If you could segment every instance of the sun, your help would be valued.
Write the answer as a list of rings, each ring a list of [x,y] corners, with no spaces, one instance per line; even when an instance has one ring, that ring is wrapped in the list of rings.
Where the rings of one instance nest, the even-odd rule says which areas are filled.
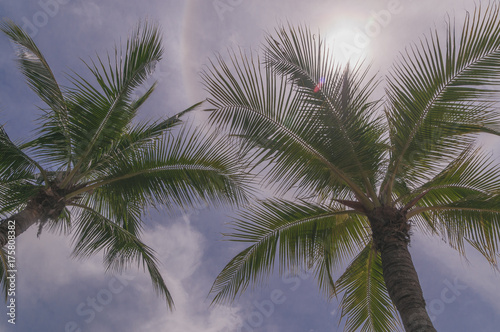
[[[370,55],[370,48],[371,40],[355,23],[347,22],[339,22],[326,29],[326,34],[324,37],[327,43],[327,47],[333,50],[334,61],[339,64],[344,65],[348,63],[356,63],[365,59]]]

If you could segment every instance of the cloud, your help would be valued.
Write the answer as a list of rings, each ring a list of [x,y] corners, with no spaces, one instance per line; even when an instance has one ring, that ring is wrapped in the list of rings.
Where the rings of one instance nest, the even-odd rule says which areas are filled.
[[[95,2],[91,1],[85,1],[76,6],[72,7],[72,12],[80,17],[80,22],[85,24],[89,26],[97,27],[102,26],[103,21],[102,16],[101,9]]]
[[[71,248],[70,237],[43,232],[40,239],[36,238],[36,226],[30,229],[18,239],[18,257],[20,298],[26,305],[23,312],[33,314],[36,310],[45,309],[58,318],[59,329],[72,321],[85,331],[113,331],[118,329],[122,331],[204,331],[208,332],[235,331],[242,320],[236,308],[218,307],[209,307],[210,301],[206,298],[214,277],[200,269],[205,258],[211,255],[206,246],[207,240],[203,234],[191,225],[188,216],[169,222],[168,226],[158,225],[144,233],[143,238],[144,242],[154,249],[161,263],[160,267],[166,283],[174,299],[176,307],[173,312],[169,312],[163,299],[155,295],[148,274],[136,270],[135,265],[124,273],[125,287],[120,287],[120,277],[105,273],[102,263],[102,256],[98,255],[86,260],[70,259]],[[87,302],[89,298],[101,298],[104,304],[98,307],[101,311],[92,309],[92,305]],[[118,288],[124,288],[118,292],[113,291]]]
[[[424,254],[432,259],[432,264],[442,268],[450,270],[449,275],[459,276],[459,281],[468,285],[471,289],[478,293],[481,298],[492,306],[498,315],[500,315],[500,304],[497,299],[500,298],[499,276],[481,254],[469,246],[467,253],[468,264],[464,264],[464,259],[454,250],[444,243],[437,237],[426,237],[415,234],[414,238],[415,248],[425,248],[425,250],[421,250]]]
[[[206,249],[206,239],[195,227],[191,225],[188,217],[184,217],[168,226],[157,226],[154,231],[146,233],[144,240],[156,249],[164,267],[164,275],[175,302],[176,308],[174,312],[165,315],[159,307],[154,318],[149,325],[143,327],[145,331],[178,331],[195,332],[199,331],[216,332],[225,330],[233,332],[241,319],[237,316],[236,311],[225,307],[210,307],[207,298],[207,294],[213,281],[213,277],[201,274],[199,269],[205,256],[211,254]]]

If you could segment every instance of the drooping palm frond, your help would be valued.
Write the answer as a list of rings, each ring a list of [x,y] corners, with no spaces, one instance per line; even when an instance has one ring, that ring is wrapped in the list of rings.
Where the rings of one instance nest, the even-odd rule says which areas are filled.
[[[456,249],[465,256],[465,242],[472,241],[484,253],[488,252],[489,261],[496,265],[495,257],[498,253],[498,240],[495,228],[499,226],[497,222],[500,205],[498,198],[500,191],[500,166],[493,161],[490,156],[484,153],[479,149],[467,149],[435,177],[420,187],[412,195],[400,197],[401,201],[407,201],[412,197],[417,197],[418,201],[413,209],[409,211],[408,217],[423,216],[418,220],[421,226],[428,225],[433,230],[437,232],[448,241],[452,248]]]
[[[374,247],[373,243],[369,242],[366,246],[352,262],[345,272],[337,281],[337,287],[339,292],[345,292],[339,305],[342,311],[340,319],[347,316],[347,319],[344,330],[351,331],[362,331],[393,332],[402,330],[402,325],[398,318],[397,312],[391,301],[386,288],[383,276],[381,256]]]
[[[75,219],[76,227],[73,239],[75,247],[73,253],[74,257],[88,257],[104,249],[104,262],[107,269],[116,272],[121,272],[135,261],[140,266],[147,270],[151,278],[155,290],[166,299],[168,306],[172,309],[174,304],[171,296],[158,268],[158,260],[154,255],[154,251],[139,240],[139,232],[135,232],[106,217],[98,211],[84,205],[74,204],[74,206],[80,210],[75,213]],[[124,218],[132,218],[131,213]]]
[[[492,195],[476,194],[461,199],[453,202],[432,205],[424,207],[417,207],[408,213],[409,218],[424,213],[429,214],[435,227],[443,237],[448,241],[452,248],[457,249],[461,254],[465,255],[465,243],[470,242],[485,256],[492,265],[497,266],[497,258],[500,253],[500,195],[497,193]]]
[[[417,206],[430,206],[455,202],[474,195],[483,195],[500,191],[500,166],[494,162],[490,156],[481,151],[481,149],[467,149],[451,162],[438,174],[430,180],[424,183],[420,187],[413,189],[408,189],[407,193],[395,191],[398,195],[398,199],[403,205],[407,204],[413,199],[418,198],[418,202]]]
[[[71,232],[73,227],[72,220],[72,215],[69,209],[65,207],[60,214],[57,219],[50,219],[46,221],[45,225],[43,225],[44,229],[56,234],[69,235]],[[39,227],[39,233],[41,230]]]
[[[494,105],[499,102],[498,92],[500,61],[500,7],[496,4],[490,4],[486,10],[476,9],[472,17],[468,14],[461,34],[457,36],[451,23],[448,23],[444,47],[437,31],[432,36],[422,39],[420,45],[412,45],[402,57],[398,65],[394,66],[393,73],[389,76],[387,93],[389,101],[387,107],[388,121],[391,127],[391,162],[384,186],[386,201],[390,199],[390,192],[397,176],[410,183],[434,176],[443,163],[449,162],[470,145],[477,133],[484,132],[500,135],[500,116]]]
[[[215,294],[214,303],[220,303],[232,300],[251,284],[256,285],[264,281],[277,264],[281,274],[286,272],[295,274],[303,270],[308,270],[318,263],[318,257],[327,259],[322,261],[327,263],[332,271],[354,255],[362,247],[367,236],[365,225],[356,218],[357,212],[353,210],[330,209],[322,206],[305,203],[298,204],[279,200],[269,200],[251,208],[241,215],[241,219],[234,223],[235,233],[227,234],[233,241],[244,242],[252,244],[232,259],[218,276],[211,290]],[[330,288],[330,278],[326,277],[321,273],[317,273],[318,280],[327,295],[331,295]],[[317,271],[322,272],[320,267]]]
[[[3,158],[0,158],[0,183],[7,181],[30,178],[32,178],[37,171],[46,177],[45,171],[36,161],[31,158],[17,145],[10,139],[2,126],[0,126],[0,155]]]
[[[132,261],[141,261],[150,274],[155,287],[167,300],[168,305],[172,308],[173,302],[156,265],[157,262],[153,252],[138,239],[142,229],[142,212],[147,206],[166,206],[170,208],[175,204],[184,208],[197,205],[203,201],[213,205],[226,204],[241,204],[247,200],[246,185],[233,149],[229,142],[215,133],[209,135],[191,131],[185,127],[173,137],[171,133],[156,137],[147,144],[141,144],[141,149],[132,149],[126,153],[114,155],[107,167],[92,170],[92,178],[82,190],[69,194],[68,198],[74,197],[78,203],[72,204],[85,211],[75,216],[76,222],[75,246],[74,253],[76,257],[87,257],[104,250],[105,265],[110,269],[120,271],[128,267]]]
[[[348,216],[338,217],[336,223],[352,223],[352,225],[347,226],[345,230],[335,227],[334,231],[317,231],[314,252],[312,253],[311,262],[309,268],[313,269],[318,282],[319,289],[326,297],[329,300],[338,295],[338,286],[335,279],[336,271],[347,264],[364,245],[370,241],[369,223],[365,215],[358,214],[353,213]],[[352,226],[353,230],[359,227],[362,234],[359,238],[348,235]],[[339,243],[344,240],[349,241],[355,241],[353,248]]]

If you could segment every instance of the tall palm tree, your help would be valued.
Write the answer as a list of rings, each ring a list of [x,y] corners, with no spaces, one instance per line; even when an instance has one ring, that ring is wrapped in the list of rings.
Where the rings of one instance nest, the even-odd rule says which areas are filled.
[[[40,232],[43,226],[69,234],[73,231],[74,257],[86,257],[103,250],[106,269],[119,271],[136,262],[149,272],[155,290],[165,298],[169,308],[173,305],[171,296],[160,273],[154,251],[139,239],[144,226],[142,216],[147,208],[160,206],[189,208],[204,202],[215,204],[238,204],[245,201],[247,196],[246,185],[231,146],[217,134],[203,134],[185,127],[174,135],[170,130],[180,123],[179,117],[195,108],[198,104],[172,117],[163,120],[139,122],[134,120],[140,108],[156,88],[154,83],[141,97],[133,98],[134,94],[151,74],[162,55],[161,35],[157,26],[152,24],[139,24],[129,38],[124,48],[116,48],[112,57],[99,58],[86,65],[97,85],[77,74],[70,75],[71,86],[63,86],[58,83],[45,58],[28,34],[11,21],[4,21],[0,28],[18,47],[19,66],[29,85],[45,104],[34,139],[23,142],[13,142],[0,126],[0,245],[2,249],[0,272],[3,277],[3,286],[7,287],[6,272],[9,268],[5,245],[37,223]]]
[[[475,145],[481,132],[500,136],[500,115],[495,107],[499,101],[500,65],[500,11],[496,4],[467,16],[461,33],[456,33],[453,24],[449,24],[444,38],[437,32],[405,50],[386,78],[386,97],[378,100],[372,96],[379,81],[362,64],[354,67],[336,65],[332,56],[319,38],[306,28],[281,27],[267,37],[262,64],[258,56],[232,53],[228,63],[219,56],[202,75],[214,109],[210,120],[240,139],[242,151],[250,156],[253,165],[264,175],[263,181],[273,186],[279,194],[290,192],[295,194],[295,200],[263,199],[234,221],[231,239],[249,243],[248,247],[232,259],[218,276],[213,286],[214,303],[231,301],[251,284],[260,283],[277,267],[280,273],[296,273],[301,269],[313,269],[321,289],[328,296],[343,294],[340,303],[346,331],[396,331],[401,325],[398,312],[406,331],[436,331],[427,313],[424,298],[408,247],[412,229],[446,238],[451,246],[464,255],[467,243],[478,250],[493,264],[497,264],[500,239],[500,168],[490,155]]]

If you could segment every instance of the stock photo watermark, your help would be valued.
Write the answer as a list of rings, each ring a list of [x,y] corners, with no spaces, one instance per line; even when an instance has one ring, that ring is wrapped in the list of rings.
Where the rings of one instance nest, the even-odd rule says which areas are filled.
[[[346,59],[350,59],[354,55],[358,56],[368,47],[372,40],[379,36],[383,29],[387,27],[391,22],[394,16],[401,13],[403,10],[403,6],[400,0],[390,0],[387,4],[386,9],[382,9],[377,11],[373,11],[370,13],[370,17],[366,23],[362,28],[356,28],[348,33],[351,37],[349,42],[345,40],[341,41],[339,47],[343,55]]]
[[[107,306],[113,301],[114,297],[122,292],[130,283],[130,282],[137,277],[133,275],[129,275],[125,274],[118,275],[109,280],[106,287],[104,287],[97,291],[94,296],[88,296],[85,301],[80,302],[75,309],[75,313],[78,315],[79,319],[66,322],[64,326],[64,332],[83,332],[86,326],[92,323],[98,314],[102,313],[106,306]]]
[[[445,310],[446,305],[450,304],[456,301],[458,297],[462,294],[461,291],[468,289],[468,285],[462,284],[458,277],[454,278],[453,283],[446,279],[442,282],[445,286],[441,291],[439,297],[428,301],[426,309],[429,314],[431,321],[436,321],[439,315],[441,315]]]
[[[261,331],[261,327],[263,326],[267,319],[273,315],[276,307],[286,302],[287,298],[284,291],[280,288],[276,288],[269,292],[268,298],[261,301],[253,301],[251,311],[238,325],[236,332],[245,332]],[[308,279],[312,275],[312,271],[303,271],[296,275],[287,274],[282,277],[282,282],[286,285],[288,285],[288,290],[294,292],[301,286],[302,282]],[[217,332],[235,332],[234,330],[229,330],[229,328],[224,329]],[[232,313],[236,320],[241,321]]]
[[[73,0],[41,0],[37,2],[40,9],[33,14],[31,18],[24,16],[21,19],[22,23],[21,26],[24,31],[33,39],[38,33],[39,29],[47,25],[50,19],[56,16],[59,12],[60,6],[67,4]]]
[[[158,85],[169,77],[171,76],[170,68],[167,69],[167,64],[164,62],[159,62],[156,66],[154,71],[148,79],[148,82],[151,81],[155,82]],[[144,84],[135,89],[131,95],[132,99],[137,99],[141,97],[146,94],[151,86],[146,86],[148,85]]]
[[[6,245],[7,252],[7,268],[8,268],[6,272],[7,276],[7,309],[8,323],[15,325],[16,321],[16,275],[17,271],[16,266],[16,243],[15,224],[15,220],[9,220],[7,228],[8,228],[7,237],[8,241]]]
[[[234,8],[237,7],[243,3],[243,0],[214,0],[212,3],[213,7],[216,12],[218,16],[220,21],[223,21],[225,16],[227,12],[233,12]]]

